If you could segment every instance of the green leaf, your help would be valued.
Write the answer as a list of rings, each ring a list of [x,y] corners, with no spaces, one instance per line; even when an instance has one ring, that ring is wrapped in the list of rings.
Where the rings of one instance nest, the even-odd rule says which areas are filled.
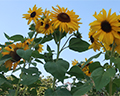
[[[30,38],[31,40],[32,38],[35,33],[35,31],[33,32],[29,32],[28,34]]]
[[[36,67],[29,67],[28,69],[24,69],[26,68],[22,69],[23,71],[22,79],[23,79],[21,82],[21,84],[25,85],[29,85],[35,82],[39,79],[39,75],[42,73],[39,71],[38,70]]]
[[[31,24],[29,30],[35,30],[35,24]]]
[[[101,54],[102,52],[99,53],[91,57],[86,61],[82,67],[82,68],[86,65],[94,58],[98,58]]]
[[[47,51],[50,52],[51,52],[51,49],[49,45],[47,43]]]
[[[47,89],[45,93],[45,96],[73,96],[71,94],[67,89],[63,88],[59,88],[55,91],[54,91],[51,89]]]
[[[32,53],[32,50],[30,49],[24,51],[23,49],[18,49],[17,52],[18,55],[22,58],[28,61],[29,61],[30,58]]]
[[[14,40],[14,42],[19,41],[23,42],[24,41],[24,37],[21,35],[15,35],[13,36],[12,36],[8,39],[10,40]]]
[[[42,44],[46,42],[51,41],[53,38],[51,34],[49,35],[45,35],[39,43]]]
[[[16,76],[12,75],[11,75],[13,79],[12,84],[18,84],[19,80]]]
[[[114,62],[115,66],[120,70],[120,63],[119,65],[120,61],[120,58],[118,58],[111,61]]]
[[[10,37],[5,33],[4,32],[5,37],[9,40]]]
[[[120,86],[120,78],[117,78],[113,80],[113,83],[117,85],[119,88]]]
[[[106,71],[105,72],[103,68],[97,68],[97,69],[93,71],[91,75],[93,79],[94,83],[95,81],[95,86],[97,90],[97,91],[101,89],[105,86],[110,82],[110,78],[114,76],[115,74],[115,70],[112,68],[110,68]]]
[[[107,60],[110,59],[111,53],[111,51],[106,51],[105,56],[106,61]]]
[[[56,78],[63,82],[64,77],[65,79],[65,74],[67,71],[69,67],[69,63],[67,61],[63,60],[59,60],[55,62],[47,62],[44,66],[45,70],[51,74]]]
[[[79,96],[83,95],[91,89],[93,85],[92,86],[92,82],[91,84],[89,80],[88,82],[87,82],[83,85],[79,87],[77,87],[78,90],[73,93],[73,96]]]
[[[7,83],[7,85],[11,85],[6,78],[7,77],[4,77],[1,73],[0,75],[0,86],[5,83]]]
[[[88,43],[85,41],[79,38],[71,38],[69,42],[69,49],[79,52],[82,52],[88,50],[89,45],[90,47],[89,43]]]
[[[9,90],[8,93],[10,93],[5,96],[14,96],[15,94],[15,90]]]
[[[12,58],[10,55],[7,55],[3,56],[0,60],[0,66],[8,60]]]
[[[112,94],[114,96],[113,94],[116,92],[117,92],[117,85],[115,83],[112,83]],[[107,84],[107,86],[105,88],[109,94],[109,84]],[[115,96],[117,96],[115,95]]]
[[[96,69],[103,66],[100,65],[100,62],[94,62],[89,65],[89,69],[91,73]]]
[[[82,70],[77,66],[72,66],[69,72],[66,72],[72,76],[76,76],[78,78],[82,78],[83,79],[84,78],[84,74]]]
[[[44,59],[44,55],[39,53],[39,52],[35,50],[35,51],[32,52],[32,56],[35,58],[37,58]]]
[[[35,59],[35,61],[40,63],[43,64],[44,64],[41,60],[37,59]]]

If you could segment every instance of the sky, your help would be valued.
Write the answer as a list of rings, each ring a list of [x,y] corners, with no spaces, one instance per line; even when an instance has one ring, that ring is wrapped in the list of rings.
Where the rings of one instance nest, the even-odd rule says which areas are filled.
[[[56,7],[57,3],[60,7],[64,7],[69,9],[67,10],[71,10],[73,9],[76,14],[80,16],[78,17],[82,19],[79,21],[83,23],[84,24],[80,24],[80,28],[79,29],[80,33],[82,33],[82,39],[88,42],[89,42],[88,34],[89,30],[89,23],[93,22],[96,19],[92,16],[96,10],[97,14],[98,13],[104,8],[108,13],[109,9],[112,9],[112,13],[116,12],[118,15],[120,11],[119,5],[120,7],[120,1],[118,0],[0,0],[0,38],[0,44],[4,44],[7,40],[4,35],[4,32],[10,36],[18,34],[21,34],[26,37],[28,36],[27,33],[31,31],[27,30],[29,29],[29,25],[27,25],[27,20],[24,19],[22,15],[22,14],[26,14],[29,9],[30,8],[34,8],[32,7],[36,4],[37,8],[42,7],[43,11],[44,10],[47,8],[48,10],[52,10],[52,6],[58,8]],[[69,61],[71,67],[71,61],[75,59],[79,61],[84,61],[86,57],[88,59],[98,53],[98,52],[99,51],[95,52],[91,49],[87,51],[80,53],[67,49],[60,54],[61,59],[62,58],[64,58],[64,60]],[[51,48],[52,49],[56,50],[56,46],[54,42],[52,41],[48,43],[46,43],[44,45],[44,49],[46,48],[47,44],[49,44]],[[42,75],[50,75],[44,71],[43,65],[39,64],[38,65],[39,70],[44,74]],[[103,61],[104,58],[105,57],[101,56],[97,59]],[[61,41],[63,42],[66,40],[64,39]],[[18,75],[18,73],[17,73],[14,75]]]

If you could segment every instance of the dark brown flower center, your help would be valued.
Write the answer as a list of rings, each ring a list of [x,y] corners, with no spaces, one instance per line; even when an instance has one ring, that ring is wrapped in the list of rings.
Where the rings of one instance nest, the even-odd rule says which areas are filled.
[[[45,29],[48,29],[49,28],[49,24],[46,24],[45,27]]]
[[[36,14],[35,10],[34,13],[33,11],[30,15],[30,17],[34,18]]]
[[[16,53],[17,49],[18,49],[20,48],[15,48],[13,52],[12,50],[10,53],[10,57],[11,56],[13,60],[11,61],[16,62],[18,61],[22,58]]]
[[[43,26],[43,22],[39,22],[41,23],[41,26]]]
[[[70,22],[70,18],[68,14],[64,13],[60,13],[59,15],[58,13],[57,19],[62,22]]]
[[[107,33],[111,31],[112,29],[112,28],[109,22],[105,20],[106,21],[102,21],[101,25],[101,29]]]
[[[94,39],[91,34],[90,39],[92,44],[94,41]]]

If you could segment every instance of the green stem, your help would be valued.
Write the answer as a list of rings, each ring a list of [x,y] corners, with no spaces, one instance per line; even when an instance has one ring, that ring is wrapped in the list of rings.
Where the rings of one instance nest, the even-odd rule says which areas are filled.
[[[19,82],[18,80],[17,88],[15,94],[15,96],[18,96],[18,91],[20,86],[21,78],[22,80],[23,71],[21,70],[22,71],[20,77]],[[24,69],[25,67],[25,62],[23,67]]]
[[[61,33],[60,35],[60,39],[57,45],[57,54],[56,61],[58,61],[60,53],[59,49],[60,51],[60,47],[61,37]],[[53,91],[55,91],[55,87],[56,79],[54,76],[53,85],[52,89],[53,87]]]
[[[55,91],[55,88],[56,78],[54,78],[53,83],[53,91]]]
[[[109,85],[109,95],[112,96],[112,79],[113,81],[112,77],[111,77]],[[116,46],[114,41],[113,41],[111,53],[111,57],[110,55],[111,58],[114,54],[114,50]],[[111,59],[110,62],[111,67],[113,67],[112,64]]]
[[[72,34],[66,41],[60,51],[60,52],[66,48],[69,46],[65,47],[65,46],[69,40],[74,34]]]
[[[109,84],[109,92],[110,96],[112,96],[112,77]]]
[[[102,43],[103,42],[100,42],[106,52],[107,52],[106,48],[105,47]]]

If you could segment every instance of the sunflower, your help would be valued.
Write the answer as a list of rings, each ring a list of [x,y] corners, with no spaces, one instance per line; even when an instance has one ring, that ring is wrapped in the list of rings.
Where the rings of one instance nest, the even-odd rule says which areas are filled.
[[[74,31],[78,30],[79,26],[79,24],[83,24],[79,22],[81,18],[77,18],[79,17],[79,15],[75,15],[75,11],[74,13],[72,9],[71,11],[67,10],[67,7],[66,10],[63,6],[62,8],[58,5],[57,4],[58,9],[53,7],[52,7],[54,11],[51,12],[51,17],[53,24],[53,25],[56,30],[59,26],[59,31],[62,32],[66,31],[64,32],[68,33],[69,31]],[[69,32],[71,33],[73,32]]]
[[[30,7],[28,13],[30,14],[23,14],[23,18],[27,18],[25,19],[28,20],[28,26],[32,20],[36,23],[37,23],[37,19],[41,17],[39,16],[42,15],[42,11],[41,7],[37,9],[36,5],[35,4],[32,11]]]
[[[89,32],[89,37],[92,44],[87,48],[90,48],[88,49],[93,48],[93,49],[96,53],[96,50],[99,50],[100,51],[101,46],[102,48],[101,42],[100,44],[96,38],[93,38],[93,34],[95,34],[93,32]]]
[[[24,49],[24,44],[22,43],[17,43],[15,44],[11,44],[7,46],[4,48],[6,51],[7,52],[2,52],[3,56],[5,55],[9,55],[13,58],[8,60],[5,62],[6,69],[7,68],[9,68],[9,71],[13,65],[13,70],[16,68],[19,63],[21,59],[21,57],[15,52],[19,49]]]
[[[38,52],[42,52],[43,51],[42,47],[44,46],[40,44],[38,46]]]
[[[23,42],[24,46],[24,50],[30,49],[29,48],[29,44],[30,45],[34,38],[30,39],[29,38],[27,39]]]
[[[44,20],[39,20],[37,24],[36,25],[36,30],[38,33],[42,33],[43,34],[48,35],[54,32],[54,29],[52,25],[52,20],[51,22],[49,18],[44,18]]]
[[[93,64],[93,61],[90,61],[89,63],[82,68],[82,71],[88,76],[92,75],[91,74],[90,69],[89,71],[89,66],[92,62]],[[87,61],[87,58],[85,58],[85,61]],[[83,67],[84,64],[85,63],[81,64]]]
[[[75,66],[78,62],[75,58],[73,62],[72,60],[72,65]]]
[[[96,32],[93,36],[93,38],[99,39],[99,41],[107,44],[108,45],[112,44],[114,40],[114,38],[116,38],[120,39],[120,37],[117,33],[117,31],[120,31],[119,25],[120,27],[120,25],[118,21],[118,17],[115,12],[111,15],[111,8],[109,11],[107,16],[107,13],[103,8],[101,12],[100,10],[100,13],[97,15],[96,11],[94,15],[93,16],[98,20],[96,20],[89,24],[91,29],[94,31],[96,31]]]
[[[86,75],[89,76],[91,75],[91,72],[89,71],[89,64],[91,64],[93,61],[91,61],[86,65],[82,68],[83,65],[85,64],[83,63],[81,65],[80,64],[78,65],[80,68]],[[78,62],[75,58],[74,61],[72,61],[72,65],[75,66]],[[87,61],[87,58],[84,59]],[[82,68],[82,69],[81,68]]]

